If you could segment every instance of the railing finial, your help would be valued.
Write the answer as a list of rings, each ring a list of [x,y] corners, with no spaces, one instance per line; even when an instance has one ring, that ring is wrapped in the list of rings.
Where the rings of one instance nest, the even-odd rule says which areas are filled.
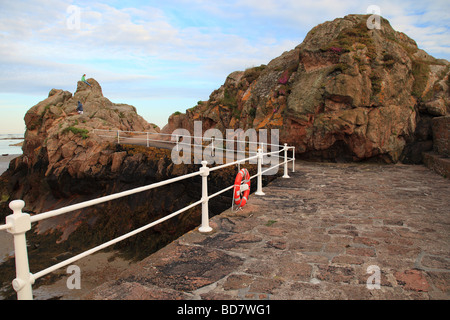
[[[31,229],[31,224],[30,215],[21,211],[25,207],[25,202],[21,200],[14,200],[8,205],[13,212],[13,214],[6,217],[6,223],[12,225],[8,230],[14,237],[15,265],[16,263],[16,277],[12,283],[14,288],[17,293],[18,300],[30,300],[33,298],[32,293],[32,282],[33,284],[32,276],[29,270],[29,267],[26,238],[25,233]]]
[[[22,210],[25,206],[25,202],[22,200],[13,200],[15,201],[11,201],[9,205],[10,208],[13,212],[13,214],[22,214]]]

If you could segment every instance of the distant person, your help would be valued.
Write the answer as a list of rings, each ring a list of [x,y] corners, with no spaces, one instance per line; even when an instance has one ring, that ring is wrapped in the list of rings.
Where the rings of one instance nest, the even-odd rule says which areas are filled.
[[[85,83],[91,87],[93,86],[87,82],[85,78],[86,74],[84,74],[81,79],[81,81]]]
[[[81,102],[79,100],[78,103],[77,110],[78,114],[83,114],[83,106]]]

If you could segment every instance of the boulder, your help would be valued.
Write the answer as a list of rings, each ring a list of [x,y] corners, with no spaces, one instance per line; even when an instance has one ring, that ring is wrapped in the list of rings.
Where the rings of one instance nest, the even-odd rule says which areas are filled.
[[[350,15],[322,23],[311,30],[300,45],[276,58],[265,65],[231,73],[222,86],[211,94],[208,101],[202,102],[182,114],[170,117],[168,125],[161,130],[167,134],[180,127],[192,131],[194,121],[202,121],[204,130],[215,127],[223,132],[227,129],[278,129],[280,133],[280,142],[295,146],[299,157],[317,160],[330,160],[345,159],[350,161],[375,160],[390,163],[421,158],[421,150],[429,147],[429,142],[420,144],[421,148],[413,147],[417,142],[416,133],[417,125],[422,118],[446,115],[450,110],[448,81],[450,66],[449,61],[436,59],[419,49],[414,40],[392,28],[388,20],[381,18],[381,29],[368,30],[366,22],[370,15]]]

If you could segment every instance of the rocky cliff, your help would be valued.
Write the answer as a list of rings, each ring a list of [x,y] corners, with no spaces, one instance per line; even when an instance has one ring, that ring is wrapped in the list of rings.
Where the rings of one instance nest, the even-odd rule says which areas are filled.
[[[371,159],[390,163],[399,161],[421,163],[421,152],[432,148],[431,117],[446,115],[450,110],[449,85],[449,61],[437,60],[418,48],[417,44],[405,34],[394,30],[386,19],[381,18],[381,29],[368,30],[366,23],[369,15],[349,15],[316,26],[307,35],[302,44],[265,65],[231,73],[222,86],[211,94],[208,101],[200,102],[184,114],[175,114],[170,117],[168,125],[161,131],[168,133],[182,127],[192,130],[194,121],[203,121],[203,129],[216,128],[222,131],[228,128],[259,128],[279,129],[281,142],[296,146],[299,156],[308,159],[320,159],[357,161]]]

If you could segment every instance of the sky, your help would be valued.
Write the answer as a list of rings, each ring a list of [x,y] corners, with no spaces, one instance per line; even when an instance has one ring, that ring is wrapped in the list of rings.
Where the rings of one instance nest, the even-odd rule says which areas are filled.
[[[24,115],[32,106],[45,99],[52,88],[75,92],[77,84],[83,74],[96,79],[102,87],[104,96],[113,102],[133,105],[147,121],[163,127],[172,113],[188,109],[196,105],[198,100],[208,100],[210,94],[221,86],[231,72],[265,64],[301,43],[309,30],[320,23],[351,14],[366,14],[369,7],[375,5],[383,17],[388,19],[395,30],[404,32],[416,41],[419,47],[435,57],[450,60],[450,0],[426,1],[364,1],[344,0],[340,1],[322,0],[309,1],[291,0],[221,0],[111,1],[91,0],[87,1],[53,0],[30,1],[26,0],[0,0],[0,134],[25,132]]]

